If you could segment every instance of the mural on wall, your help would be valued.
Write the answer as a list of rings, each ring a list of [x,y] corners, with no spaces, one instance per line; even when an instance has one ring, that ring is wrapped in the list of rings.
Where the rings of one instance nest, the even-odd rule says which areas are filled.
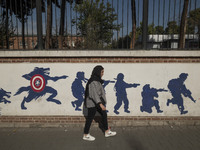
[[[129,108],[129,101],[127,97],[127,96],[126,88],[128,88],[134,87],[135,88],[141,84],[129,84],[124,81],[124,74],[120,73],[117,76],[116,80],[117,80],[115,85],[114,87],[115,93],[116,91],[117,102],[115,106],[114,107],[114,112],[115,114],[119,114],[118,108],[119,109],[121,106],[123,101],[124,105],[124,112],[129,113],[130,113]]]
[[[103,87],[106,93],[107,103],[106,107],[109,116],[143,116],[150,115],[152,116],[163,115],[167,116],[188,115],[200,116],[199,106],[200,108],[200,93],[199,95],[200,86],[197,81],[200,74],[198,70],[200,64],[120,64],[103,64],[105,71],[103,78],[104,82]],[[65,64],[61,63],[41,64],[30,63],[32,64],[21,63],[19,64],[4,64],[0,65],[0,69],[4,70],[0,75],[1,80],[0,87],[0,99],[1,115],[82,115],[85,90],[85,86],[91,73],[91,69],[97,64]],[[46,105],[46,101],[54,103]],[[120,73],[118,69],[112,69],[115,68],[120,68]],[[26,108],[32,106],[30,110]],[[34,99],[38,102],[33,102]],[[26,110],[26,114],[23,111]]]
[[[53,102],[57,104],[61,104],[62,103],[58,100],[53,98],[57,96],[57,90],[49,86],[47,86],[49,80],[51,80],[55,82],[61,79],[65,79],[69,76],[64,75],[60,77],[56,76],[57,77],[51,77],[49,76],[50,72],[50,68],[43,68],[35,67],[33,71],[28,74],[23,75],[22,77],[30,81],[30,86],[24,87],[19,88],[15,95],[14,96],[21,94],[23,92],[28,92],[28,96],[24,98],[21,104],[21,109],[28,109],[25,107],[25,103],[28,103],[34,99],[36,100],[41,97],[48,93],[51,94],[46,100],[49,102]]]
[[[12,102],[8,100],[4,97],[10,98],[11,96],[11,92],[8,92],[1,88],[0,91],[0,103],[4,103],[5,104],[10,103]]]
[[[85,73],[83,72],[77,72],[76,78],[73,82],[71,88],[73,96],[78,100],[76,100],[71,102],[72,106],[75,108],[75,111],[81,111],[83,110],[79,107],[81,107],[83,102],[84,102],[84,98],[85,90],[82,84],[82,80],[85,84],[88,80],[89,79],[85,78]]]
[[[85,77],[85,73],[83,72],[77,72],[76,77],[72,84],[71,88],[72,92],[72,95],[77,99],[71,102],[72,105],[75,109],[75,111],[81,111],[83,110],[79,107],[82,107],[82,105],[84,101],[85,88],[84,87],[82,83],[85,82],[83,83],[87,83],[88,79],[86,78]],[[115,83],[115,81],[108,80],[104,80],[103,86],[104,90],[106,86],[110,83]]]
[[[103,86],[104,90],[105,90],[105,87],[110,83],[115,83],[115,81],[108,80],[104,80]],[[106,92],[107,91],[105,91],[105,92]]]
[[[142,98],[142,106],[140,106],[140,108],[141,112],[145,112],[144,111],[148,113],[152,113],[152,107],[154,107],[154,105],[157,111],[157,113],[161,113],[164,112],[160,109],[159,102],[156,98],[155,100],[155,96],[157,98],[159,97],[158,92],[166,92],[169,90],[162,89],[150,88],[150,86],[151,85],[148,84],[144,85],[142,93],[141,92]]]
[[[108,80],[104,80],[103,87],[106,94],[106,90],[105,89],[107,85],[111,83],[115,83],[115,81]],[[108,113],[109,111],[107,108],[106,112]],[[103,101],[104,103],[104,100]]]
[[[192,94],[190,90],[186,88],[186,87],[184,83],[188,76],[188,74],[186,73],[181,73],[178,78],[170,80],[168,84],[168,87],[170,91],[173,98],[172,99],[168,99],[167,101],[167,105],[168,107],[170,103],[175,104],[177,105],[179,110],[181,114],[185,114],[189,112],[186,110],[185,109],[182,95],[185,95],[183,96],[190,98],[195,104],[196,100],[195,101],[193,97],[192,98]]]

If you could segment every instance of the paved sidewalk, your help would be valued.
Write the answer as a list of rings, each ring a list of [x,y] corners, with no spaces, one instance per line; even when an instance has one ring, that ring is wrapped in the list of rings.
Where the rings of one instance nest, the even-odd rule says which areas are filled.
[[[0,128],[0,150],[95,150],[134,150],[195,150],[200,150],[200,126],[182,126],[178,127],[162,126],[158,126],[149,127],[145,126],[143,127],[123,127],[111,128],[116,131],[117,131],[117,135],[114,137],[105,138],[100,129],[96,127],[91,127],[91,135],[96,136],[96,141],[92,142],[82,140],[82,128],[74,128],[70,127],[66,128]]]

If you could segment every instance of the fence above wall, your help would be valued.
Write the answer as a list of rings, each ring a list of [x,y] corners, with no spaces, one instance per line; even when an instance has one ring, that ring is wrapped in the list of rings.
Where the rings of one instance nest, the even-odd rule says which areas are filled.
[[[82,50],[94,49],[103,50],[122,50],[127,49],[136,50],[141,49],[150,50],[154,49],[161,50],[169,50],[184,49],[191,50],[200,48],[200,27],[199,23],[200,17],[200,0],[174,0],[176,1],[168,0],[99,0],[47,0],[2,0],[0,3],[0,36],[1,40],[0,45],[0,49],[11,49],[15,50],[24,49],[28,50],[39,49],[54,49],[71,50],[75,49]],[[183,23],[187,20],[186,24]]]

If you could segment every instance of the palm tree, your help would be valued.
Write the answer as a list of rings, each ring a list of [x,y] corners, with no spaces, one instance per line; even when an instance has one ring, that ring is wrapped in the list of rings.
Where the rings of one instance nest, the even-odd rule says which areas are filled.
[[[47,0],[47,19],[46,34],[46,41],[45,45],[46,49],[49,49],[52,45],[51,36],[52,38],[52,4],[51,0]]]
[[[62,49],[63,45],[63,39],[64,31],[64,27],[65,13],[66,4],[66,0],[62,0],[61,3],[61,9],[60,13],[61,11],[60,23],[59,38],[59,48]]]
[[[136,35],[136,11],[135,0],[131,0],[131,4],[132,16],[132,35],[130,47],[132,49],[134,49],[135,45]]]
[[[73,2],[73,0],[63,0],[61,2],[61,6],[60,13],[61,11],[60,23],[59,38],[59,47],[61,50],[63,46],[63,42],[64,28],[65,17],[66,3],[68,1],[71,5]]]
[[[52,3],[54,3],[56,7],[60,7],[59,2],[58,4],[58,0],[47,0],[47,18],[46,33],[46,39],[45,43],[46,41],[45,45],[46,49],[52,48],[52,14],[53,16],[52,11]]]
[[[63,0],[61,1],[61,5],[60,12],[61,12],[60,23],[59,38],[59,48],[62,49],[63,47],[63,41],[64,29],[65,15],[66,8],[65,5],[66,7],[66,2],[69,2],[72,6],[73,0]],[[75,3],[77,4],[81,4],[82,2],[82,0],[76,0]]]
[[[184,0],[184,5],[182,14],[180,28],[179,37],[179,41],[178,48],[181,49],[185,47],[185,38],[186,28],[187,16],[188,10],[189,0]]]

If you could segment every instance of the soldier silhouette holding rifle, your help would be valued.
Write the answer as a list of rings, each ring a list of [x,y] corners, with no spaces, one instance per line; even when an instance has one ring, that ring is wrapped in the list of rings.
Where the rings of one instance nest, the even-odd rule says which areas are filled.
[[[127,97],[126,87],[127,88],[135,87],[133,88],[135,88],[141,84],[129,84],[124,81],[124,75],[121,73],[120,72],[117,76],[116,83],[114,87],[114,89],[116,92],[117,102],[115,106],[114,107],[114,112],[115,114],[119,114],[118,110],[121,106],[123,101],[124,103],[124,112],[129,113],[131,112],[128,110],[129,106],[129,101]]]
[[[152,113],[152,108],[154,105],[157,111],[157,113],[161,113],[164,111],[160,110],[159,102],[156,98],[155,100],[154,97],[158,98],[158,92],[166,92],[169,90],[161,89],[150,88],[150,86],[151,85],[147,84],[143,87],[143,90],[141,94],[143,99],[142,100],[142,106],[140,108],[141,112],[146,111],[144,112]]]
[[[173,79],[169,81],[168,86],[169,89],[173,97],[172,99],[168,99],[167,101],[167,105],[168,107],[170,103],[175,104],[177,104],[178,108],[181,113],[181,114],[185,114],[189,112],[184,110],[185,109],[184,107],[182,95],[185,95],[183,96],[190,98],[195,104],[196,100],[195,101],[193,97],[192,98],[192,94],[191,91],[187,89],[184,83],[184,82],[187,78],[188,74],[186,73],[181,73],[179,76],[179,78]]]

